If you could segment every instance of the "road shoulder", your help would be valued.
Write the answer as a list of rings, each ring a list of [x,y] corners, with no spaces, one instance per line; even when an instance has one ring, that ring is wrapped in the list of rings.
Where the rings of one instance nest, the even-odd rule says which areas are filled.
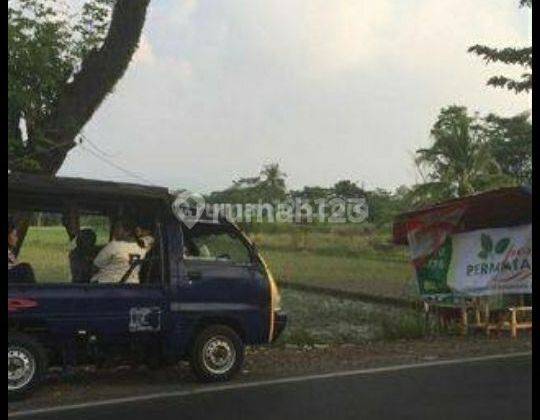
[[[438,363],[451,359],[459,359],[497,355],[524,353],[532,351],[532,344],[529,338],[511,340],[506,338],[487,340],[483,338],[438,337],[434,339],[367,343],[363,345],[323,346],[313,348],[290,347],[253,349],[249,351],[244,371],[232,384],[238,383],[277,380],[284,378],[383,368],[391,366]],[[202,388],[194,379],[185,364],[174,368],[168,368],[157,371],[146,368],[134,368],[124,367],[94,372],[90,370],[80,370],[66,379],[53,374],[40,390],[29,399],[8,405],[8,413],[38,409],[45,407],[83,403],[89,401],[96,401],[167,393],[184,392]]]

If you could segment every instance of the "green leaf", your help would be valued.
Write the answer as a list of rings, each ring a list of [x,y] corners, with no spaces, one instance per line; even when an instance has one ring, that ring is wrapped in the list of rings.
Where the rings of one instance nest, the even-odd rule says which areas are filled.
[[[481,237],[481,242],[482,250],[486,252],[487,253],[489,253],[493,251],[493,244],[492,240],[490,236],[486,234],[482,234]]]
[[[479,258],[483,259],[487,259],[488,255],[489,254],[485,251],[481,251],[478,255]]]
[[[510,239],[508,238],[503,238],[496,244],[495,251],[497,254],[501,254],[505,252],[508,247],[510,243]]]

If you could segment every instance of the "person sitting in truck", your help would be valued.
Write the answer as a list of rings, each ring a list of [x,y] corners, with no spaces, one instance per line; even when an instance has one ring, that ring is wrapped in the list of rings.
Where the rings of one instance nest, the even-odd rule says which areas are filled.
[[[112,235],[112,239],[98,254],[94,260],[94,264],[99,271],[93,276],[91,281],[97,283],[118,283],[139,284],[139,278],[140,264],[148,251],[148,249],[140,245],[135,235],[135,229],[129,221],[118,221],[113,225]]]
[[[193,259],[203,260],[207,260],[212,258],[211,252],[205,244],[198,245],[191,237],[184,237],[183,258],[188,260]]]
[[[135,230],[135,236],[140,246],[144,248],[148,251],[154,246],[155,239],[150,228],[143,224],[138,224]]]
[[[20,263],[17,258],[15,251],[19,241],[18,231],[16,226],[12,221],[8,220],[8,283],[35,283],[35,275],[32,266],[27,263]]]
[[[97,253],[96,243],[97,239],[96,234],[92,229],[82,229],[77,236],[76,241],[76,247],[70,252],[69,257],[73,283],[88,283],[95,273],[96,269],[93,263]]]

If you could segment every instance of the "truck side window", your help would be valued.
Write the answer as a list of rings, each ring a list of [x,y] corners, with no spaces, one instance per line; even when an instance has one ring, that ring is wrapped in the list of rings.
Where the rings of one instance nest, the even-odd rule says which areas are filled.
[[[108,242],[109,232],[109,221],[108,217],[96,214],[88,215],[81,215],[79,221],[80,232],[78,237],[70,239],[67,233],[62,212],[33,212],[29,218],[29,226],[24,237],[20,239],[20,253],[18,257],[19,261],[32,268],[34,278],[33,282],[40,284],[67,284],[88,283],[93,273],[92,260],[100,249]]]
[[[192,229],[184,229],[184,259],[188,261],[227,262],[235,264],[249,264],[251,261],[251,253],[245,244],[237,233],[220,225],[201,225],[195,225]]]

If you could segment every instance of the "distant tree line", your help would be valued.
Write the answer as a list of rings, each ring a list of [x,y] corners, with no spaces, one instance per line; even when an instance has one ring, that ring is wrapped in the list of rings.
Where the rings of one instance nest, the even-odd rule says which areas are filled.
[[[368,222],[376,226],[388,225],[398,213],[441,201],[501,187],[532,184],[532,125],[530,113],[523,113],[506,119],[493,114],[482,117],[477,114],[470,115],[466,107],[450,106],[442,109],[431,131],[432,144],[428,147],[417,150],[415,162],[421,175],[421,182],[411,186],[402,186],[392,191],[379,188],[367,191],[352,180],[341,180],[330,186],[307,186],[299,190],[287,189],[286,175],[277,163],[264,166],[258,175],[235,180],[230,187],[207,195],[206,200],[210,203],[244,204],[277,203],[297,199],[314,204],[319,200],[333,197],[348,198],[364,198],[369,208]]]

